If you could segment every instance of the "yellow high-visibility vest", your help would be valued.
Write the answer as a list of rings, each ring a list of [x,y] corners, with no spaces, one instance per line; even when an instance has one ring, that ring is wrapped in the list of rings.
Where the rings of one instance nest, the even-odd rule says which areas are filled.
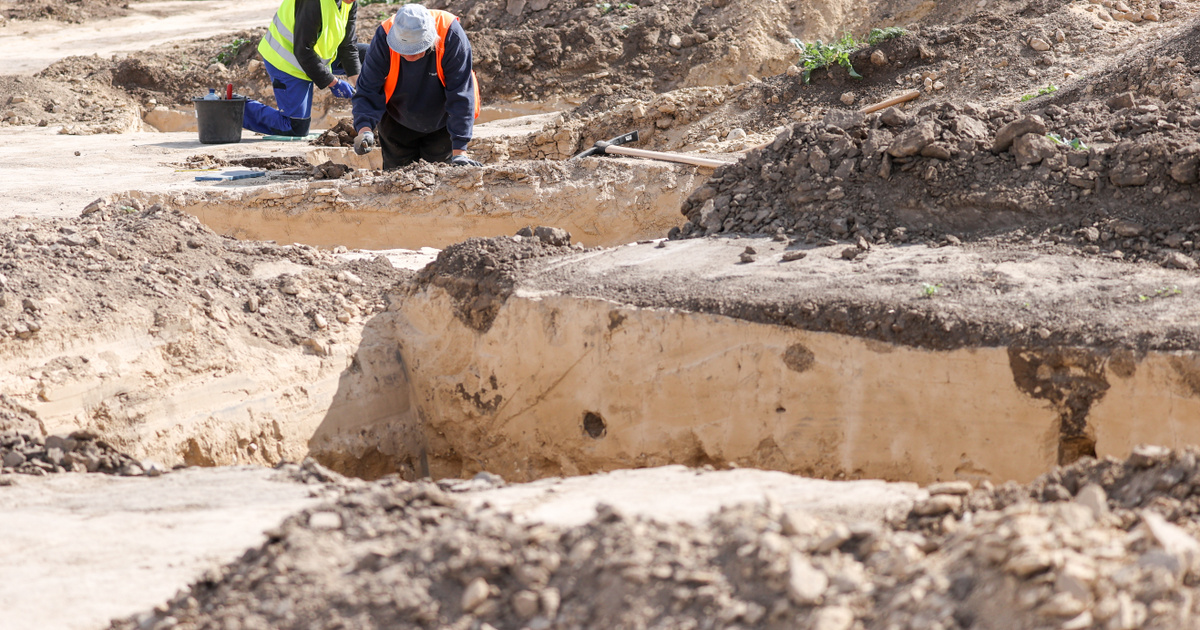
[[[259,44],[258,51],[271,65],[295,77],[306,80],[313,80],[302,70],[294,52],[294,42],[295,0],[283,0],[273,19],[268,31]],[[353,0],[321,0],[322,30],[314,47],[314,51],[328,66],[336,56],[338,48],[344,38],[347,23]]]

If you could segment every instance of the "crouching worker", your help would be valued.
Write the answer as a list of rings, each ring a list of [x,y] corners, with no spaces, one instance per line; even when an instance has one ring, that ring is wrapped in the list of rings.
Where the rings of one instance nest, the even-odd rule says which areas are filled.
[[[314,85],[320,89],[328,89],[335,97],[348,99],[354,94],[354,83],[360,70],[360,52],[355,43],[356,3],[352,0],[283,0],[258,48],[271,79],[278,110],[258,101],[248,100],[244,109],[243,127],[258,133],[288,136],[303,136],[309,133]],[[335,74],[345,74],[346,79],[338,79]]]
[[[354,127],[357,131],[355,150],[360,155],[366,154],[378,143],[381,148],[384,169],[400,168],[421,159],[431,162],[448,162],[455,165],[476,166],[481,164],[466,155],[466,148],[472,137],[474,120],[479,112],[478,84],[472,69],[472,53],[470,44],[456,16],[444,11],[428,9],[418,4],[407,4],[377,28],[363,65],[352,102]]]

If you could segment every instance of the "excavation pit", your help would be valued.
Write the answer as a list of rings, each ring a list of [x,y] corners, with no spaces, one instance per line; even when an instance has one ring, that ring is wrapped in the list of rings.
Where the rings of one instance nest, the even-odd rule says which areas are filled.
[[[707,177],[711,169],[645,160],[590,159],[573,162],[518,161],[480,168],[461,168],[444,165],[425,165],[401,171],[352,178],[218,186],[168,193],[131,191],[119,197],[139,200],[145,207],[160,203],[192,214],[216,232],[245,240],[271,240],[330,248],[341,246],[358,249],[441,248],[474,236],[510,235],[527,226],[548,225],[565,229],[584,246],[614,246],[641,240],[659,238],[680,221],[680,205]],[[345,149],[318,149],[322,155]]]
[[[368,325],[355,372],[344,375],[335,405],[308,446],[319,459],[349,473],[371,477],[389,473],[467,478],[483,469],[519,481],[673,463],[775,469],[814,477],[931,481],[1026,481],[1083,455],[1124,456],[1139,442],[1180,446],[1200,440],[1194,352],[1187,349],[1200,330],[1184,316],[1193,297],[1151,304],[1157,318],[1144,320],[1146,306],[1135,298],[1144,286],[1175,285],[1186,297],[1200,290],[1200,281],[1163,269],[1118,270],[1112,263],[1063,257],[1015,260],[1004,249],[899,247],[872,251],[863,262],[847,262],[836,247],[814,247],[802,261],[783,263],[784,244],[754,239],[758,262],[738,262],[748,240],[700,240],[531,258],[498,239],[457,245],[394,297],[391,307]],[[512,275],[504,282],[462,265],[470,248],[485,251]],[[1095,306],[1089,297],[1095,293],[1130,297],[1123,307]],[[1068,268],[1076,279],[1049,296],[1041,288],[1049,278],[1063,278]],[[391,408],[368,411],[352,408],[389,395]],[[921,286],[935,281],[943,290],[926,298]],[[994,280],[1008,283],[1006,294],[993,294]],[[1056,321],[1051,313],[1073,313],[1078,320]]]

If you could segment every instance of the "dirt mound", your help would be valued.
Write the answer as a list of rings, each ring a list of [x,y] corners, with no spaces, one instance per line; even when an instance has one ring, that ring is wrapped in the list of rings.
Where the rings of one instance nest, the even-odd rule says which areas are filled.
[[[1196,454],[1192,452],[1154,454],[1152,464],[1136,455],[1125,463],[1083,463],[1053,473],[1063,480],[1104,482],[1048,502],[1030,501],[1048,482],[1009,488],[1013,500],[982,502],[998,492],[957,481],[929,487],[931,497],[914,507],[914,517],[942,524],[942,532],[909,531],[910,521],[845,525],[765,505],[725,509],[701,526],[656,523],[630,517],[602,504],[589,524],[566,529],[520,524],[486,507],[470,512],[433,484],[385,480],[346,494],[336,502],[296,515],[270,534],[271,540],[152,612],[113,624],[113,628],[153,627],[166,621],[179,628],[226,627],[234,618],[249,627],[296,628],[347,622],[359,627],[547,628],[554,627],[693,627],[717,618],[727,627],[787,628],[918,627],[969,628],[1173,628],[1193,625],[1200,545],[1197,522],[1186,517],[1170,524],[1153,499],[1131,500],[1140,489],[1172,486],[1171,493],[1186,494],[1176,471],[1196,474]]]
[[[1126,53],[1121,61],[1105,68],[1087,80],[1074,83],[1051,97],[1048,102],[1060,104],[1091,98],[1102,98],[1131,90],[1138,96],[1170,102],[1176,99],[1187,99],[1200,92],[1200,35],[1200,21],[1193,19],[1160,41],[1152,40],[1137,50]],[[1145,12],[1153,12],[1154,8],[1146,7]]]
[[[53,220],[16,219],[0,223],[0,360],[7,367],[0,376],[0,389],[29,406],[45,406],[44,423],[53,418],[56,427],[92,428],[117,449],[168,463],[209,464],[227,461],[277,463],[286,455],[294,458],[297,444],[267,405],[247,418],[234,414],[224,425],[204,416],[186,430],[145,431],[147,423],[163,414],[163,391],[214,398],[224,395],[224,388],[190,394],[190,388],[244,370],[285,368],[311,358],[320,365],[340,344],[352,340],[365,319],[386,308],[384,293],[412,272],[395,269],[383,257],[344,261],[330,252],[306,246],[235,240],[217,235],[188,214],[119,198],[91,204],[82,218]],[[118,357],[96,347],[119,342],[135,350]],[[262,386],[244,380],[248,387],[278,387],[267,372]],[[190,412],[172,406],[166,410],[175,415]],[[187,434],[207,426],[203,438]],[[345,366],[329,366],[335,375]]]
[[[895,109],[867,116],[850,112],[831,112],[822,123],[794,124],[778,136],[771,145],[735,165],[721,169],[683,205],[688,220],[677,234],[685,236],[725,233],[788,233],[812,242],[820,238],[861,239],[864,249],[872,244],[979,237],[1017,230],[1032,232],[1050,229],[1053,240],[1078,244],[1084,251],[1121,258],[1163,260],[1174,266],[1193,268],[1191,233],[1200,230],[1200,214],[1185,202],[1196,195],[1200,118],[1193,115],[1195,104],[1180,100],[1167,104],[1116,100],[1111,108],[1095,102],[1066,107],[1050,106],[1036,114],[972,105],[934,104],[911,116]]]
[[[40,423],[33,412],[18,403],[6,395],[0,393],[0,431],[13,431],[25,434],[38,435],[43,434]]]
[[[1079,501],[1102,505],[1124,529],[1130,529],[1137,523],[1139,510],[1149,510],[1180,526],[1200,532],[1200,496],[1195,496],[1200,489],[1200,469],[1197,464],[1200,450],[1194,447],[1178,450],[1173,450],[1157,446],[1143,445],[1134,448],[1130,457],[1125,460],[1109,457],[1098,459],[1087,457],[1043,475],[1026,487],[1011,483],[995,488],[987,484],[972,492],[962,504],[958,517],[968,511],[1002,510],[1027,500],[1045,503]],[[918,512],[910,515],[911,523],[929,526],[929,515]]]
[[[139,129],[140,122],[138,104],[121,90],[93,81],[79,80],[61,80],[44,77],[0,76],[0,94],[7,95],[0,98],[0,125],[64,125],[63,133],[80,134],[105,133],[118,133]]]
[[[94,20],[119,17],[127,14],[129,6],[134,0],[17,0],[13,2],[0,2],[0,25],[4,24],[4,19],[19,20],[54,20],[71,23],[80,23]]]
[[[312,141],[312,144],[320,146],[343,147],[353,147],[357,132],[353,127],[352,119],[345,118],[338,121],[336,125],[323,133]]]
[[[270,94],[269,84],[256,56],[256,45],[265,32],[265,27],[200,40],[165,44],[131,54],[104,59],[94,55],[68,57],[53,64],[38,74],[40,78],[59,81],[82,80],[94,82],[122,90],[144,105],[163,104],[190,105],[191,99],[206,94],[209,88],[221,88],[231,82],[239,94],[257,94],[263,90]]]
[[[515,237],[472,238],[444,249],[435,260],[418,273],[416,280],[407,290],[416,291],[430,284],[444,288],[456,299],[455,315],[464,323],[481,331],[489,329],[503,303],[514,289],[518,270],[523,262],[570,251],[571,235],[561,228],[539,227],[534,229],[527,228]]]
[[[67,436],[44,436],[12,430],[0,432],[0,474],[11,473],[42,475],[49,473],[80,472],[96,472],[126,476],[157,476],[165,472],[161,467],[151,464],[145,467],[136,460],[118,451],[92,433],[86,432],[75,432]]]
[[[543,0],[490,0],[483,2],[440,0],[429,4],[459,14],[475,48],[476,65],[486,90],[504,99],[541,100],[558,95],[574,100],[626,86],[660,92],[686,87],[732,85],[782,72],[799,57],[790,39],[830,41],[849,31],[862,38],[873,27],[958,23],[979,9],[975,2],[934,3],[897,0],[866,4],[834,0],[794,5],[720,0],[690,0],[610,2],[547,2]],[[1065,2],[1027,3],[999,1],[987,8],[1005,15],[1019,10],[1029,18],[1060,8]]]
[[[336,319],[375,309],[379,293],[406,274],[369,261],[342,263],[329,253],[305,246],[279,246],[272,243],[241,242],[215,234],[188,215],[158,206],[142,209],[139,202],[93,203],[81,219],[11,222],[0,225],[0,269],[5,269],[4,306],[0,308],[0,342],[12,343],[35,336],[72,334],[75,319],[94,320],[94,313],[119,310],[126,303],[152,304],[162,325],[167,325],[181,310],[198,306],[214,319],[247,327],[247,332],[269,343],[300,344]],[[281,263],[294,271],[268,279],[255,279],[256,266]],[[315,265],[327,269],[319,278],[307,274]],[[334,293],[330,280],[346,288]],[[255,313],[273,315],[269,318],[254,318]],[[83,365],[66,368],[88,369]]]

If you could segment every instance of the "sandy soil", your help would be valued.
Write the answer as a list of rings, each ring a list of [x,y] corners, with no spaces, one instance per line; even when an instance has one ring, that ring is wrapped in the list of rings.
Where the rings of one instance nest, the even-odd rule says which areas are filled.
[[[241,29],[260,27],[267,23],[278,4],[273,0],[250,0],[233,6],[217,0],[177,0],[166,2],[141,2],[130,5],[126,16],[107,20],[92,20],[66,27],[52,21],[8,20],[0,31],[0,60],[7,73],[32,74],[67,56],[76,55],[97,55],[104,57],[131,53],[153,46],[175,41],[198,39]],[[64,38],[64,27],[71,35]]]
[[[246,547],[262,543],[264,529],[277,525],[286,515],[315,504],[311,488],[264,468],[188,469],[151,479],[82,474],[23,477],[0,491],[0,558],[10,571],[19,571],[22,578],[0,583],[0,606],[4,611],[3,628],[35,627],[80,630],[96,629],[112,618],[153,606],[174,594],[179,587],[236,558]]]
[[[183,129],[173,111],[206,85],[233,82],[247,95],[269,94],[251,44],[276,6],[260,0],[236,6],[207,1],[61,6],[47,16],[125,15],[75,23],[32,20],[1,4],[0,55],[11,76],[0,77],[0,184],[9,195],[0,212],[0,384],[43,432],[93,428],[124,453],[200,465],[298,460],[327,428],[349,445],[328,461],[368,476],[401,472],[372,483],[335,481],[330,503],[306,508],[306,486],[266,481],[268,470],[186,471],[135,479],[38,473],[9,464],[0,476],[0,518],[27,536],[0,551],[37,580],[0,587],[0,602],[40,626],[61,609],[64,628],[117,614],[113,627],[419,627],[488,630],[602,627],[927,628],[1175,628],[1195,625],[1200,492],[1197,452],[1133,446],[1141,426],[1186,439],[1195,392],[1197,228],[1197,3],[1188,0],[799,3],[674,0],[607,3],[522,0],[430,3],[459,12],[473,36],[486,104],[520,110],[524,101],[580,106],[479,140],[483,169],[420,166],[383,175],[331,148],[320,176],[293,171],[295,204],[259,182],[199,185],[187,169],[241,161],[292,168],[310,148],[257,141],[202,148],[190,133],[147,134],[142,122]],[[694,440],[664,451],[634,430],[621,453],[603,453],[604,418],[556,416],[539,425],[466,423],[503,407],[527,381],[503,383],[476,365],[500,359],[463,339],[517,330],[504,308],[541,300],[528,342],[499,358],[562,360],[570,329],[612,338],[625,309],[834,335],[841,343],[925,353],[1003,348],[1009,387],[1047,413],[1045,461],[1076,462],[1024,486],[992,486],[955,452],[943,469],[963,478],[921,490],[872,482],[836,486],[775,473],[665,469],[506,487],[493,475],[408,483],[422,476],[472,474],[509,449],[533,445],[530,457],[503,460],[525,476],[673,462],[729,465]],[[614,186],[619,168],[595,161],[530,168],[508,160],[555,160],[634,128],[649,148],[746,156],[696,180],[668,240],[585,251],[555,227],[450,246],[414,277],[371,255],[225,238],[178,211],[220,199],[257,199],[275,215],[319,207],[336,213],[344,187],[423,199],[432,189],[490,213],[486,182],[544,205],[548,181]],[[1108,452],[1132,452],[1128,461],[1100,460],[1087,415],[1114,375],[1131,383],[1144,357],[1156,357],[1172,385],[1118,409],[1128,430]],[[905,33],[846,53],[846,63],[804,74],[790,38],[810,40],[897,24]],[[80,557],[97,558],[93,574],[127,576],[84,607],[27,594],[90,586],[61,578]],[[171,547],[172,510],[200,506],[185,519],[222,545],[194,549],[181,567],[145,542]],[[752,464],[831,474],[820,453],[793,467],[762,441]],[[921,94],[913,103],[867,116],[854,110],[911,89]],[[790,347],[773,370],[805,371],[813,356]],[[146,565],[84,553],[78,544],[147,556]],[[552,432],[571,433],[576,451],[547,453]],[[361,38],[394,6],[374,5],[364,12]],[[430,366],[443,389],[404,387]],[[209,553],[221,553],[222,570],[196,575]],[[52,448],[5,438],[46,461]],[[572,311],[591,315],[570,325],[555,319]],[[264,487],[289,489],[248,505]],[[214,513],[238,531],[209,529]],[[291,512],[263,543],[259,531]],[[308,180],[337,172],[336,186]],[[737,431],[733,413],[717,429]]]
[[[194,133],[179,132],[170,134],[143,132],[129,134],[72,136],[59,134],[52,128],[0,128],[0,158],[11,166],[0,173],[0,184],[6,191],[5,203],[0,206],[0,216],[61,217],[78,216],[85,206],[100,197],[128,190],[150,190],[166,193],[212,187],[213,183],[196,182],[195,177],[212,171],[195,171],[186,162],[192,155],[205,154],[231,159],[268,156],[302,156],[305,149],[297,144],[256,140],[248,135],[241,144],[201,145]],[[224,188],[246,186],[243,181],[216,184]]]

